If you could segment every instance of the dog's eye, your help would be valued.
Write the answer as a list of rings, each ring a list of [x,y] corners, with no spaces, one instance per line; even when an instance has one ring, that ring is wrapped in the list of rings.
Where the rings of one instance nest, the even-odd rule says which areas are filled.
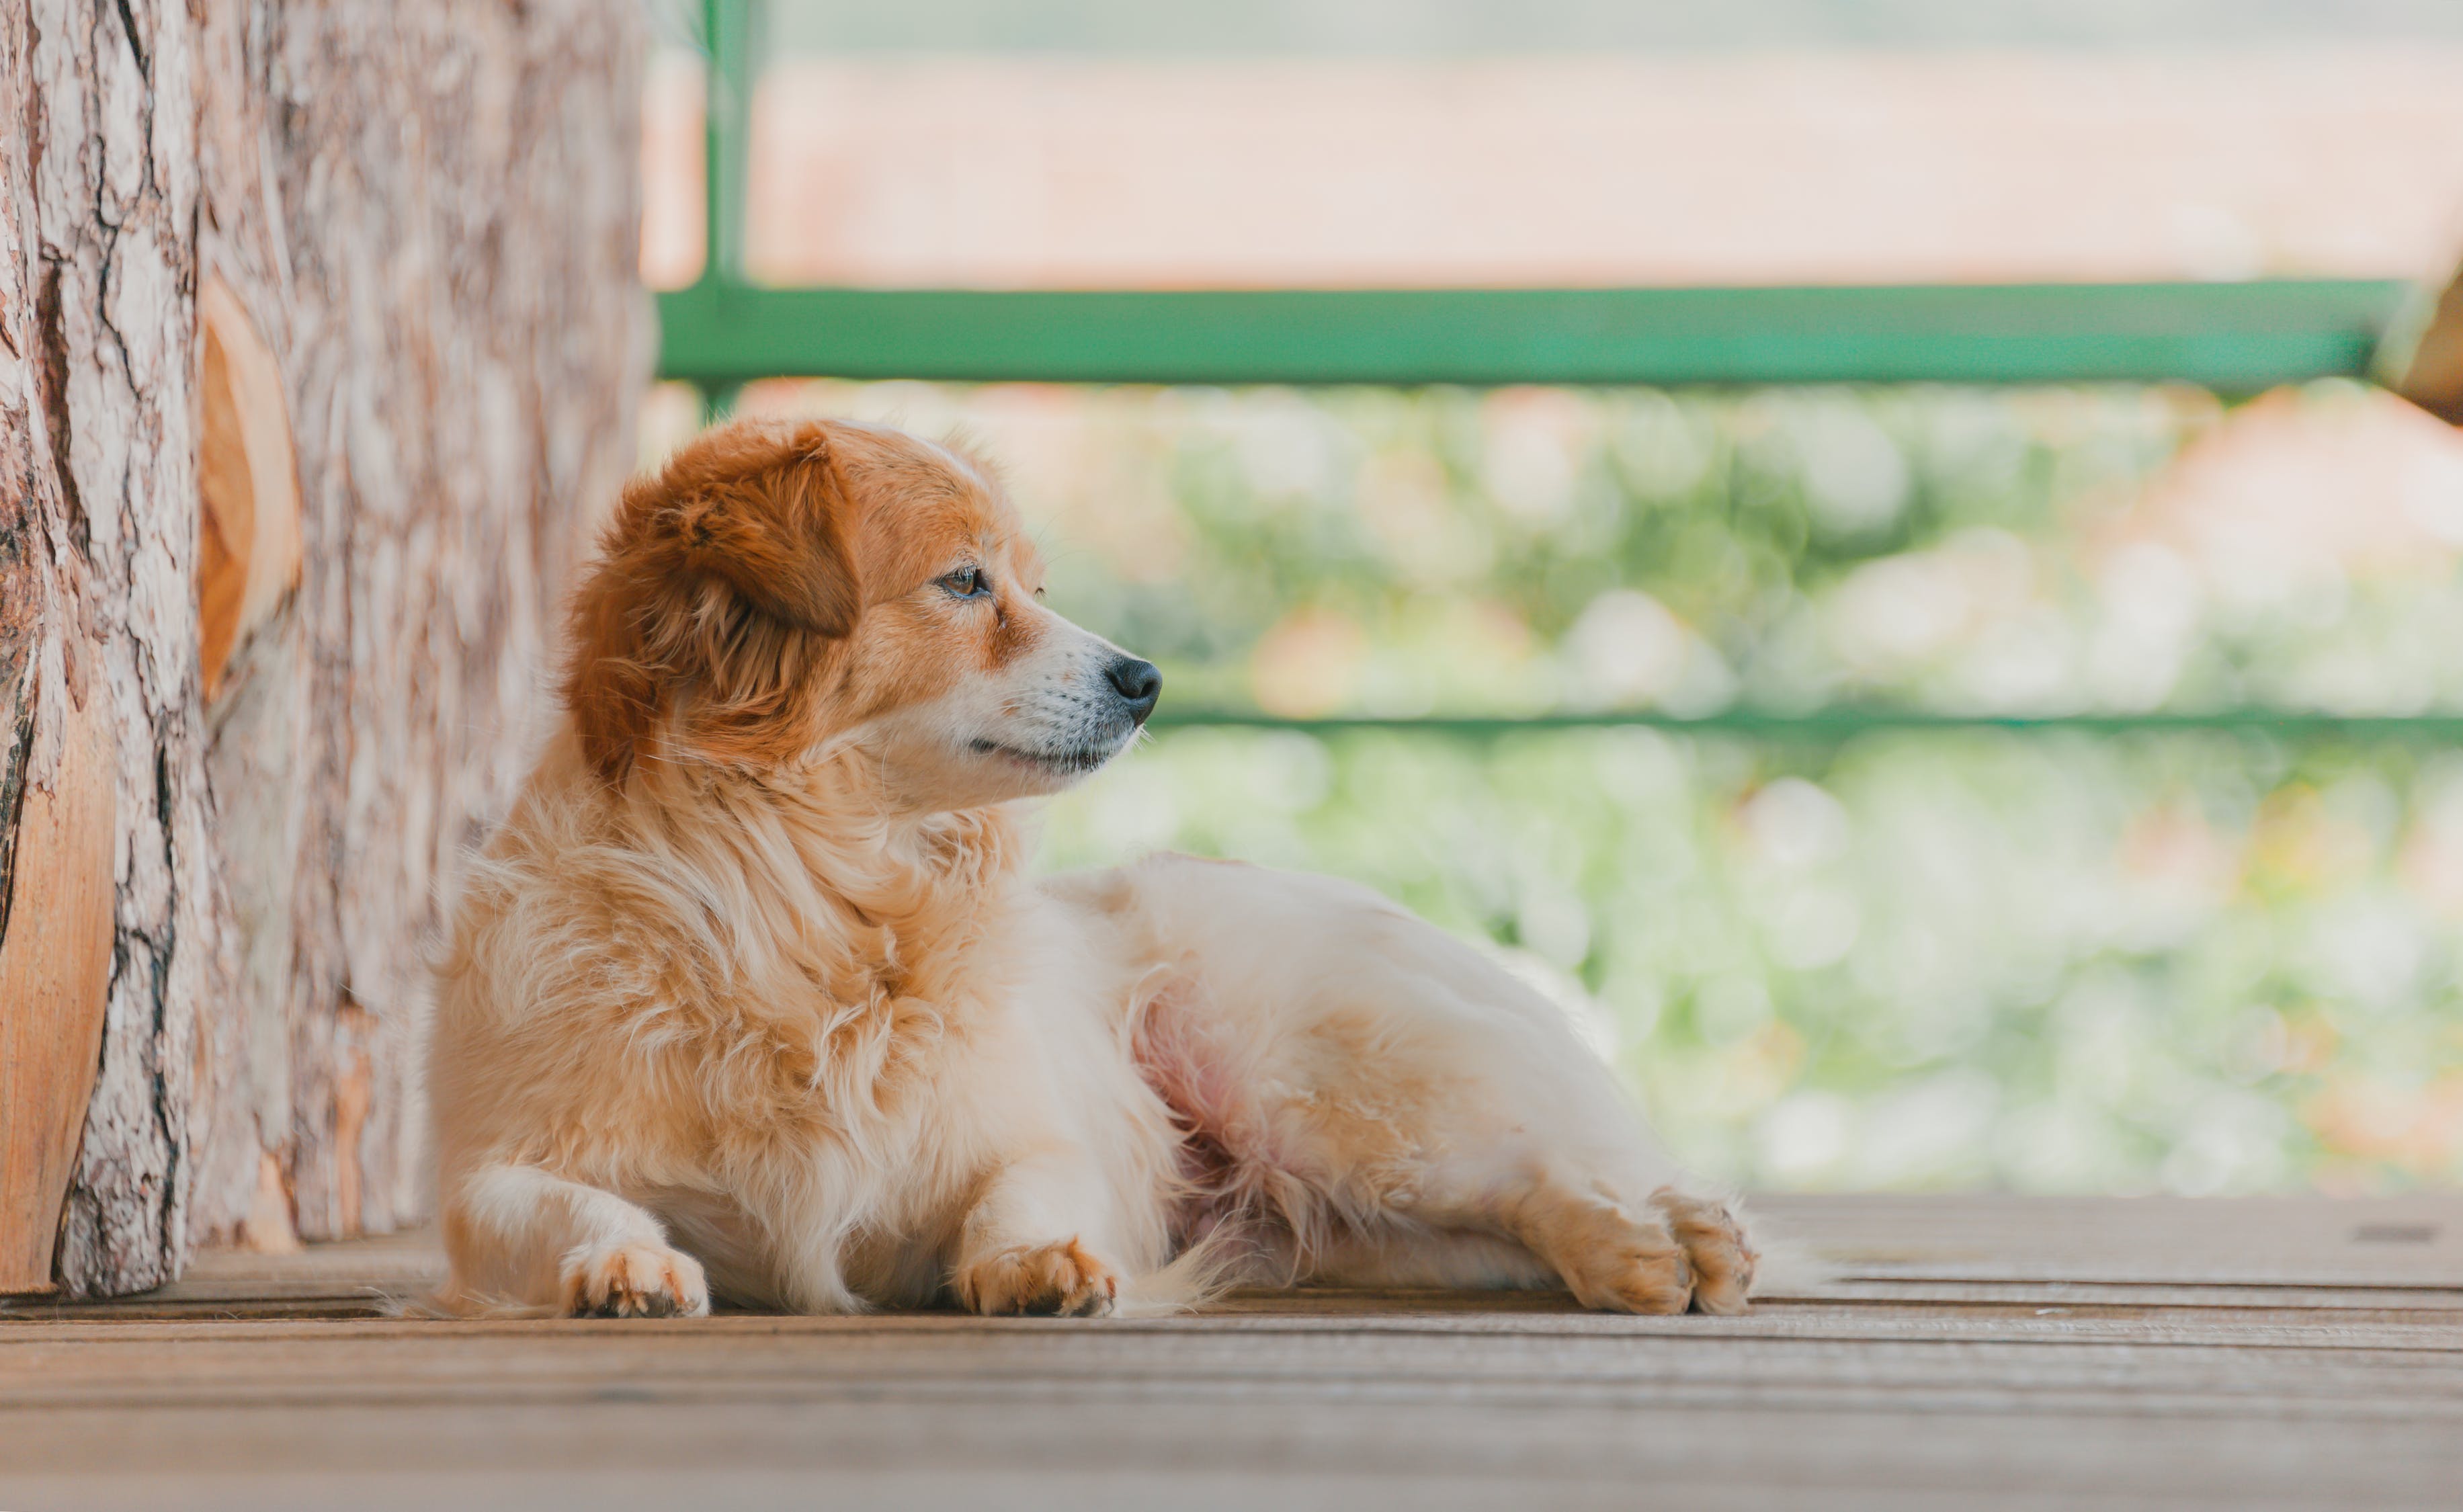
[[[964,599],[990,595],[990,586],[981,569],[974,566],[966,566],[946,575],[938,580],[939,584],[952,596]]]

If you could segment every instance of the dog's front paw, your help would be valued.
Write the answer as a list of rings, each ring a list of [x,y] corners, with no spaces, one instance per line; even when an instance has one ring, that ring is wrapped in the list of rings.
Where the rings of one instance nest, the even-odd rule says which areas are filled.
[[[953,1285],[962,1305],[983,1315],[1032,1314],[1076,1317],[1107,1315],[1112,1309],[1118,1293],[1118,1280],[1113,1270],[1074,1238],[1051,1244],[1013,1246],[968,1261],[957,1269]]]
[[[690,1257],[661,1245],[631,1243],[581,1248],[567,1256],[561,1277],[565,1313],[577,1317],[697,1317],[708,1314],[708,1292],[702,1265]]]

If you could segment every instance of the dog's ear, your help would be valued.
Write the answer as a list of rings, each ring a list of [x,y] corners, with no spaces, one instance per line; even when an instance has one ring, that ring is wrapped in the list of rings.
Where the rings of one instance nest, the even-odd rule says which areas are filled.
[[[672,735],[713,758],[758,761],[790,754],[809,738],[798,712],[812,693],[810,673],[833,644],[852,632],[861,613],[861,588],[852,546],[856,526],[845,483],[820,425],[794,429],[740,424],[711,431],[677,453],[659,473],[631,483],[572,603],[564,694],[588,761],[607,779],[620,782],[646,748]]]
[[[861,610],[861,592],[851,539],[850,511],[845,485],[824,434],[809,431],[765,465],[730,478],[702,480],[671,493],[666,524],[682,546],[687,566],[725,582],[755,609],[798,629],[835,638],[851,633]]]

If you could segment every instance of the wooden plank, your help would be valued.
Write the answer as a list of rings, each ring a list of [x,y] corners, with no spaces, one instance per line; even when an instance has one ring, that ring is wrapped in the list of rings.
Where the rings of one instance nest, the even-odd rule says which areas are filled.
[[[2256,1285],[2140,1282],[1987,1282],[1860,1278],[1832,1282],[1821,1289],[1822,1299],[1891,1306],[1991,1304],[2036,1306],[2201,1307],[2287,1309],[2320,1311],[2382,1310],[2463,1312],[2463,1289],[2426,1287]]]
[[[2249,1287],[2282,1289],[2285,1305],[2442,1307],[2463,1301],[2463,1197],[2432,1194],[2379,1198],[2278,1197],[2199,1199],[1862,1195],[1770,1195],[1750,1199],[1758,1223],[1840,1267],[1839,1279],[1817,1295],[1910,1304],[1935,1301],[2255,1304]],[[316,1299],[375,1312],[438,1283],[445,1264],[429,1235],[415,1232],[280,1255],[226,1250],[201,1254],[183,1281],[141,1296],[76,1306],[76,1316],[182,1316],[218,1307],[262,1316]],[[1390,1294],[1384,1300],[1352,1292],[1252,1293],[1220,1305],[1244,1310],[1345,1310],[1400,1306],[1487,1310],[1566,1309],[1571,1302],[1557,1294]],[[0,1318],[31,1315],[22,1304],[0,1304]],[[2055,1296],[2032,1288],[2068,1287]]]
[[[2450,1355],[2463,1347],[2463,1309],[2304,1309],[2275,1307],[2099,1307],[2015,1304],[1889,1307],[1860,1304],[1773,1304],[1737,1319],[1621,1317],[1584,1312],[1398,1311],[1210,1313],[1154,1320],[1107,1320],[1079,1329],[1037,1320],[981,1320],[951,1313],[891,1314],[859,1318],[790,1318],[733,1313],[648,1333],[626,1322],[513,1320],[458,1323],[395,1318],[358,1323],[303,1316],[240,1322],[29,1319],[0,1332],[0,1392],[33,1388],[33,1376],[11,1373],[46,1351],[74,1345],[100,1370],[149,1351],[187,1346],[196,1361],[261,1359],[271,1349],[399,1355],[443,1341],[457,1359],[590,1346],[574,1342],[599,1340],[656,1350],[726,1349],[742,1359],[806,1348],[884,1349],[926,1355],[978,1347],[969,1341],[996,1339],[985,1348],[1073,1349],[1088,1330],[1109,1348],[1144,1348],[1120,1342],[1168,1338],[1201,1353],[1222,1340],[1291,1340],[1298,1349],[1317,1340],[1463,1340],[1574,1341],[1563,1346],[1579,1351],[1598,1341],[1665,1340],[1929,1344],[2101,1344],[2283,1349],[2409,1349]]]
[[[939,1327],[741,1320],[680,1326],[305,1326],[328,1337],[150,1341],[136,1327],[105,1362],[49,1345],[9,1348],[5,1420],[17,1472],[124,1473],[144,1462],[249,1472],[430,1468],[440,1441],[464,1464],[802,1471],[821,1483],[847,1467],[910,1473],[952,1466],[1156,1473],[1209,1469],[1254,1497],[1289,1472],[1512,1476],[1521,1495],[1558,1481],[1633,1478],[1747,1490],[2121,1491],[2227,1505],[2346,1494],[2377,1504],[2433,1504],[2463,1436],[2463,1363],[2452,1350],[2310,1352],[2244,1348],[1776,1340],[1726,1336],[1715,1319],[1689,1337],[1623,1331],[1564,1338],[1321,1327],[1288,1330],[948,1321]]]
[[[64,1201],[98,1067],[112,960],[115,911],[116,772],[106,713],[97,694],[80,703],[61,676],[44,683],[35,710],[34,760],[21,798],[4,912],[0,910],[0,1293],[48,1291],[53,1285],[54,1253]],[[0,842],[8,837],[7,794],[0,794]]]
[[[1775,1232],[1797,1235],[1851,1277],[1909,1280],[2463,1287],[2463,1194],[2426,1194],[2359,1200],[2314,1196],[2185,1199],[1960,1195],[1768,1196],[1751,1204]]]
[[[2414,1424],[2463,1439],[2463,1362],[2452,1349],[2311,1351],[2238,1347],[1588,1336],[1573,1338],[1316,1330],[1294,1334],[1079,1328],[751,1334],[687,1326],[624,1334],[566,1329],[549,1338],[473,1338],[437,1327],[417,1338],[127,1343],[101,1352],[13,1346],[5,1413],[11,1428],[78,1413],[118,1412],[143,1423],[246,1408],[298,1428],[297,1414],[486,1408],[552,1424],[614,1402],[665,1408],[672,1424],[709,1424],[757,1409],[817,1413],[896,1401],[920,1413],[997,1414],[1033,1402],[1079,1402],[1110,1414],[1155,1407],[1210,1407],[1230,1419],[1265,1409],[1349,1414],[1362,1432],[1384,1432],[1414,1412],[1468,1408],[1497,1414],[1579,1411],[1630,1414],[1719,1408],[1780,1418],[1810,1412],[1911,1418],[1947,1412],[1973,1419],[2136,1416],[2191,1425],[2219,1419],[2266,1419],[2284,1425]]]
[[[1141,1402],[1103,1392],[971,1404],[973,1410],[922,1411],[908,1400],[854,1401],[815,1409],[748,1406],[707,1423],[615,1396],[590,1409],[526,1423],[490,1407],[334,1412],[271,1434],[264,1413],[210,1410],[145,1424],[176,1474],[132,1475],[125,1424],[90,1414],[47,1415],[16,1476],[42,1469],[66,1501],[35,1501],[46,1482],[0,1479],[12,1507],[148,1505],[554,1507],[995,1505],[1021,1507],[1687,1506],[2450,1507],[2453,1458],[2433,1434],[2409,1424],[2348,1423],[2315,1441],[2286,1435],[2278,1422],[2151,1420],[2132,1414],[1980,1417],[1953,1411],[1917,1422],[1852,1410],[1772,1414],[1713,1404],[1640,1413],[1567,1406],[1502,1412],[1481,1403],[1420,1405],[1363,1436],[1362,1415],[1318,1404]]]

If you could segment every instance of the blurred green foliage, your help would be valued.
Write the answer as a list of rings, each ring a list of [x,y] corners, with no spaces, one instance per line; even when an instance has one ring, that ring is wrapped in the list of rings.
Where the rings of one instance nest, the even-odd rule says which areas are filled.
[[[1121,492],[1067,510],[1053,579],[1059,600],[1176,672],[1175,697],[1326,712],[1519,712],[1589,702],[1806,707],[1836,695],[1848,673],[1810,617],[1855,567],[1967,531],[2044,532],[2061,504],[2122,492],[2214,416],[2204,396],[2127,391],[2037,393],[2011,401],[1960,392],[1767,393],[1748,398],[1544,390],[1093,395],[1087,424],[1113,449]],[[1646,667],[1615,688],[1590,690],[1534,652],[1560,644],[1602,595],[1619,588],[1645,593],[1715,654],[1710,668]],[[1277,625],[1348,625],[1360,667],[1322,697],[1258,685],[1249,658]],[[1160,506],[1177,519],[1145,532],[1170,569],[1081,543],[1103,538],[1101,513]]]

